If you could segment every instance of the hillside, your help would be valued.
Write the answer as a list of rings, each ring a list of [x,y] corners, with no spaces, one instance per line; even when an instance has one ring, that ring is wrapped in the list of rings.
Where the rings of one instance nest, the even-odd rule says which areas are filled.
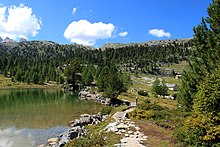
[[[58,67],[63,67],[63,65],[70,63],[71,60],[76,59],[80,62],[81,65],[90,64],[101,66],[116,64],[121,70],[131,72],[137,71],[149,74],[165,74],[161,71],[161,67],[166,67],[187,60],[191,52],[192,43],[191,39],[171,40],[150,41],[143,43],[117,44],[105,44],[102,48],[96,49],[92,47],[75,44],[64,45],[49,41],[27,41],[24,39],[20,39],[20,42],[16,42],[11,39],[7,38],[0,42],[0,73],[4,74],[7,77],[12,77],[12,80],[20,81],[30,83],[41,84],[47,81],[55,81],[58,83],[63,83],[63,71],[58,70]]]

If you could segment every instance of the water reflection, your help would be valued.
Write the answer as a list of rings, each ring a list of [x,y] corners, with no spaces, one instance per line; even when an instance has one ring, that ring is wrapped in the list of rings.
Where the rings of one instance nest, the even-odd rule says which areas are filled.
[[[101,109],[100,105],[92,102],[86,101],[80,101],[77,97],[77,95],[73,95],[65,94],[61,91],[44,89],[35,89],[17,90],[0,90],[0,128],[4,128],[12,126],[19,128],[47,128],[59,125],[66,125],[69,121],[74,119],[83,113],[97,113]]]
[[[0,147],[35,147],[41,145],[39,144],[43,144],[47,143],[47,138],[54,137],[68,129],[66,127],[58,126],[53,128],[47,129],[17,129],[14,127],[3,129],[0,130]]]

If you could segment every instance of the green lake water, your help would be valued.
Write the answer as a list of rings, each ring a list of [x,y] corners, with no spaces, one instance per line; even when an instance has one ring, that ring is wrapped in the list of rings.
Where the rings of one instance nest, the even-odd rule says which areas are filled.
[[[85,113],[89,114],[93,114],[97,113],[101,110],[102,106],[93,102],[89,101],[83,101],[79,100],[77,95],[71,94],[65,94],[61,91],[50,89],[6,89],[4,90],[0,90],[0,147],[32,147],[36,146],[40,144],[46,143],[48,138],[55,137],[68,129],[68,122],[75,119],[80,117],[80,115]]]

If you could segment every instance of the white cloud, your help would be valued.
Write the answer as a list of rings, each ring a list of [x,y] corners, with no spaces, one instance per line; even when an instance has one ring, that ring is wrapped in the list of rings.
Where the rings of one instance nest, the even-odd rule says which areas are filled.
[[[153,30],[149,30],[148,33],[154,36],[159,37],[171,37],[171,34],[168,32],[166,32],[162,29],[151,29]]]
[[[124,37],[128,35],[128,32],[123,32],[119,33],[119,36]]]
[[[102,22],[94,23],[90,23],[89,21],[85,20],[80,20],[78,21],[74,21],[70,24],[69,24],[64,33],[64,37],[69,40],[73,43],[77,43],[80,44],[93,46],[96,42],[97,40],[102,39],[106,39],[112,37],[112,34],[115,28],[115,26],[114,25],[110,23],[106,24]]]
[[[26,38],[26,39],[30,36],[34,37],[35,36],[37,35],[39,30],[41,29],[40,24],[41,26],[41,20],[36,17],[35,14],[32,13],[32,8],[26,6],[22,4],[18,5],[20,6],[14,6],[14,5],[7,8],[8,7],[0,7],[0,37],[4,38],[8,37],[12,39],[22,38]]]
[[[75,15],[77,11],[77,7],[76,7],[72,9],[72,14]]]

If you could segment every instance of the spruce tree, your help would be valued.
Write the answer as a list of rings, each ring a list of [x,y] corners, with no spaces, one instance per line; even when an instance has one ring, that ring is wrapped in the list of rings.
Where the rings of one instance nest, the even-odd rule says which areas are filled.
[[[124,87],[122,79],[120,79],[119,74],[119,72],[118,72],[116,67],[113,65],[110,69],[108,74],[106,75],[107,79],[106,83],[106,87],[103,94],[104,94],[104,96],[112,98],[116,98],[118,95],[119,94],[123,91]]]
[[[100,92],[101,90],[102,92],[106,89],[106,85],[107,81],[108,81],[107,76],[109,73],[109,67],[105,66],[107,67],[102,68],[100,71],[100,75],[98,77],[97,82],[97,86]]]
[[[65,77],[66,75],[67,81],[68,83],[73,85],[74,87],[78,79],[76,78],[78,78],[77,73],[79,73],[81,71],[81,67],[77,59],[75,59],[71,61],[69,65],[65,68],[64,73]]]

